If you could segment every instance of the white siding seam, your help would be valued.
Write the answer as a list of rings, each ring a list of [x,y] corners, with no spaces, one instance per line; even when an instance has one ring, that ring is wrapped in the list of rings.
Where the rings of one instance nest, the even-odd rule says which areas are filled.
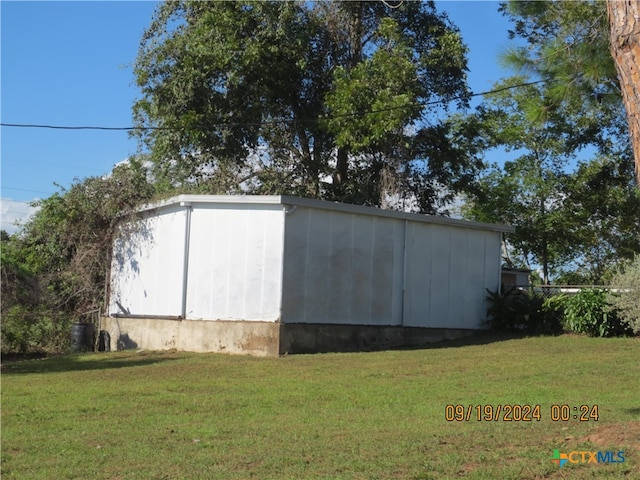
[[[185,237],[184,241],[183,264],[182,294],[181,305],[181,316],[184,320],[187,316],[187,304],[189,263],[190,259],[189,257],[190,243],[191,219],[191,205],[187,203],[183,205],[185,208]]]
[[[401,293],[400,291],[401,299],[400,326],[403,327],[405,326],[405,296],[406,292],[407,270],[407,241],[408,237],[407,232],[408,224],[408,220],[405,219],[403,222],[403,236],[402,245],[403,249],[402,256],[402,266],[401,289]]]

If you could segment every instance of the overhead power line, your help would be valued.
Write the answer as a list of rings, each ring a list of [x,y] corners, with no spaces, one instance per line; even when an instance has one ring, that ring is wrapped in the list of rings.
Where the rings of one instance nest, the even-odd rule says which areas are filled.
[[[71,130],[94,130],[117,131],[123,131],[134,130],[138,127],[115,127],[93,126],[62,126],[58,125],[36,124],[28,124],[6,123],[0,123],[1,126],[6,127],[33,128],[48,129]],[[162,127],[148,127],[155,129],[162,129]]]
[[[54,193],[52,192],[48,192],[36,190],[20,188],[10,187],[6,187],[2,186],[1,188],[0,186],[0,193],[3,191],[8,190],[19,191],[35,193],[40,193],[44,194],[51,195]],[[61,166],[58,164],[56,164],[56,166]],[[32,163],[38,163],[36,162],[29,162]]]
[[[183,127],[160,127],[156,126],[138,127],[131,126],[127,127],[85,126],[69,126],[40,124],[0,123],[1,127],[29,128],[67,130],[127,131],[141,130],[168,131],[183,130]],[[352,117],[409,108],[415,106],[419,106],[423,107],[443,103],[442,99],[423,103],[397,106],[362,112],[358,112],[336,115],[325,117],[321,120],[328,120],[337,118]],[[480,96],[488,95],[512,89],[538,84],[544,82],[544,80],[534,81],[501,87],[493,90],[462,96],[452,98],[451,101]],[[276,119],[258,122],[228,123],[219,124],[218,126],[256,126],[274,124],[290,123],[302,120],[296,119]]]

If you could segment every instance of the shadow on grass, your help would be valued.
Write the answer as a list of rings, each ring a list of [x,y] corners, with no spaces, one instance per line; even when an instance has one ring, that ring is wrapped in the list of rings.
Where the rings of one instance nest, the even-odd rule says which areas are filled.
[[[39,373],[61,372],[114,369],[142,366],[179,359],[174,352],[148,352],[127,351],[114,353],[94,353],[63,355],[15,361],[7,361],[3,356],[1,369],[3,375],[12,374]]]
[[[499,332],[490,330],[484,331],[467,336],[449,340],[446,339],[431,343],[426,343],[418,345],[402,346],[390,349],[391,350],[422,350],[463,347],[479,345],[485,345],[500,342],[531,337],[531,335],[517,332]]]

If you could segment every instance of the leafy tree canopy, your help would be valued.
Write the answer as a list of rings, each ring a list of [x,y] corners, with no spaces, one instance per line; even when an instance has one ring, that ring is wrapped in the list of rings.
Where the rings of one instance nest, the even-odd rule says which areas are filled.
[[[499,9],[514,22],[515,28],[509,32],[512,38],[523,38],[527,45],[511,49],[504,57],[505,63],[541,77],[551,85],[550,92],[556,101],[574,101],[578,107],[586,101],[601,103],[608,100],[620,105],[621,100],[615,67],[609,50],[608,23],[605,1],[560,2],[523,0],[504,2]]]
[[[496,89],[500,91],[489,96],[478,109],[473,122],[477,123],[488,147],[499,147],[516,154],[513,159],[506,160],[502,166],[495,165],[479,179],[477,192],[469,198],[469,203],[464,209],[467,216],[479,220],[511,224],[516,227],[516,232],[508,237],[509,243],[515,254],[515,258],[509,260],[521,266],[535,263],[542,266],[545,283],[548,283],[552,268],[564,262],[570,248],[563,233],[564,229],[560,214],[563,200],[562,184],[566,176],[565,167],[575,154],[567,144],[568,123],[572,120],[559,114],[558,110],[549,110],[546,122],[528,120],[527,113],[546,101],[547,89],[541,84],[506,89],[506,87],[522,84],[524,78],[514,77],[498,85]]]
[[[618,263],[640,250],[640,229],[637,219],[640,194],[633,184],[633,159],[627,143],[594,150],[595,157],[586,161],[580,149],[582,142],[575,142],[576,132],[580,132],[582,117],[563,104],[547,109],[544,118],[531,119],[531,113],[552,102],[552,94],[544,83],[508,89],[503,88],[523,83],[523,77],[513,77],[496,86],[502,91],[490,95],[466,121],[475,125],[487,148],[500,147],[511,154],[501,165],[495,164],[478,179],[478,189],[468,196],[469,203],[464,208],[465,215],[478,220],[507,223],[516,226],[516,234],[508,235],[509,261],[518,266],[541,265],[545,284],[553,276],[573,282],[599,284],[607,281]]]
[[[626,154],[607,156],[598,155],[590,161],[580,162],[576,170],[568,177],[563,189],[565,198],[563,202],[564,222],[569,228],[569,242],[574,252],[571,269],[582,277],[582,284],[600,284],[609,282],[619,265],[630,259],[640,250],[640,223],[637,218],[640,207],[640,191],[633,182],[634,161],[627,149]]]
[[[545,102],[528,109],[529,118],[533,121],[545,121],[549,112],[555,109],[561,109],[564,115],[572,116],[574,122],[570,146],[577,148],[587,145],[594,145],[604,153],[619,149],[620,145],[630,149],[628,127],[615,65],[609,49],[609,24],[607,16],[606,2],[598,0],[567,2],[523,0],[502,3],[500,9],[514,24],[514,29],[509,32],[511,37],[525,40],[525,45],[512,48],[502,58],[505,65],[515,68],[522,73],[544,81],[547,88]]]
[[[143,93],[133,108],[138,138],[151,155],[157,178],[168,185],[210,193],[240,192],[293,194],[381,206],[391,193],[412,198],[423,211],[436,211],[440,200],[465,186],[469,172],[478,166],[456,142],[465,138],[443,117],[451,101],[463,106],[468,96],[466,85],[466,49],[456,28],[436,10],[433,2],[405,2],[393,10],[382,2],[202,2],[178,1],[161,4],[143,37],[135,69],[136,80]]]

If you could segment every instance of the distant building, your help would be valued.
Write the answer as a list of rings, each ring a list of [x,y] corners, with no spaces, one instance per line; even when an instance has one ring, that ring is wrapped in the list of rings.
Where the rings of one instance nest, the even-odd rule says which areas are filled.
[[[528,290],[530,286],[530,280],[531,270],[527,269],[523,269],[503,268],[501,274],[501,285],[502,291],[506,291],[514,287],[521,288],[525,290]]]

